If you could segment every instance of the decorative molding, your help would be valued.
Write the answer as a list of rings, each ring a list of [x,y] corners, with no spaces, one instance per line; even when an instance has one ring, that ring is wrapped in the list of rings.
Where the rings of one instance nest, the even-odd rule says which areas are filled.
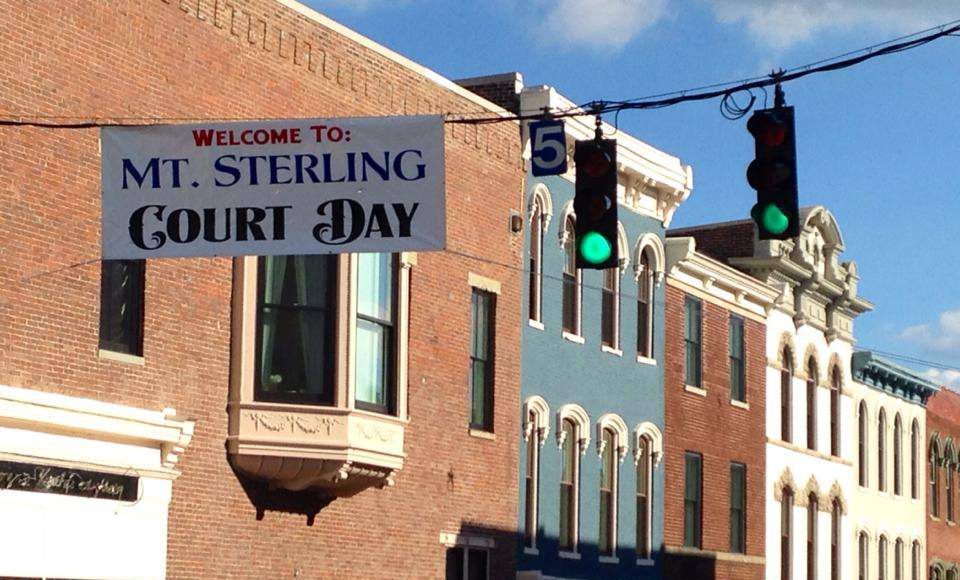
[[[795,375],[805,380],[809,379],[808,373],[809,363],[812,358],[817,375],[816,378],[818,385],[823,382],[824,375],[820,360],[819,354],[815,342],[809,342],[803,356],[801,367],[795,367],[796,370]]]
[[[827,494],[828,505],[827,503],[828,511],[832,511],[832,505],[834,501],[839,501],[841,507],[842,515],[848,515],[849,507],[847,500],[844,496],[843,489],[837,481],[834,481]]]
[[[536,395],[527,398],[523,406],[523,437],[525,442],[529,440],[530,435],[536,430],[538,434],[538,440],[541,447],[545,444],[549,431],[549,406],[543,398]],[[536,418],[532,421],[528,418],[532,412]]]
[[[541,210],[541,231],[544,236],[548,229],[551,220],[553,216],[553,206],[552,197],[548,188],[544,183],[537,182],[530,192],[528,199],[527,220],[531,225],[535,213],[534,210],[538,203]]]
[[[796,372],[798,367],[797,352],[795,341],[793,334],[785,331],[781,334],[774,361],[773,367],[779,370],[783,370],[785,362],[783,358],[784,349],[788,348],[791,355],[790,363],[793,370],[793,375],[796,376]]]
[[[394,431],[383,430],[379,427],[374,425],[367,425],[361,421],[356,423],[357,430],[362,436],[368,440],[376,440],[385,443],[391,442],[394,436]]]
[[[774,482],[774,497],[777,502],[782,502],[784,489],[788,488],[794,491],[794,499],[795,505],[800,505],[800,499],[797,493],[798,487],[795,481],[792,473],[788,467],[786,467],[778,480]]]
[[[576,219],[576,215],[573,208],[573,200],[569,199],[562,207],[559,215],[558,228],[558,239],[559,247],[563,250],[569,240],[569,234],[567,224],[568,219],[572,219],[575,228]]]
[[[637,425],[634,429],[634,460],[635,464],[639,464],[640,454],[640,443],[642,438],[646,438],[650,443],[650,451],[654,467],[658,466],[663,456],[663,436],[661,430],[655,424],[648,422],[644,422]]]
[[[616,437],[617,447],[616,452],[618,456],[618,460],[622,462],[627,454],[629,437],[629,431],[625,423],[621,417],[615,414],[608,413],[601,416],[596,425],[596,437],[598,452],[598,456],[602,457],[606,443],[603,439],[603,433],[604,429],[611,429],[614,433]]]
[[[268,431],[279,433],[287,433],[294,434],[299,430],[302,434],[315,435],[325,430],[325,435],[331,435],[333,427],[343,425],[343,419],[325,416],[308,418],[304,415],[295,413],[279,414],[254,411],[246,414],[246,417],[252,421],[255,431],[260,431],[261,427]]]
[[[621,276],[625,273],[630,261],[629,244],[625,228],[622,223],[618,219],[618,242],[617,240],[619,257],[618,259],[619,273]]]
[[[562,428],[562,423],[564,419],[570,419],[577,427],[579,451],[581,456],[585,455],[589,445],[590,435],[590,420],[585,410],[580,406],[574,403],[570,403],[562,406],[557,412],[556,429],[558,448],[562,449],[566,436],[566,434]]]

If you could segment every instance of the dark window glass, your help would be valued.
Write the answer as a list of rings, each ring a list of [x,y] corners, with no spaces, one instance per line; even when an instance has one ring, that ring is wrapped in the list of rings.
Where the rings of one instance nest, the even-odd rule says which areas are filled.
[[[687,295],[685,299],[684,335],[685,345],[685,384],[696,387],[701,387],[701,339],[702,333],[701,302]]]
[[[526,448],[525,509],[525,527],[524,534],[526,547],[535,548],[538,529],[539,478],[540,448],[540,436],[539,431],[536,427],[536,414],[531,412],[526,419],[534,426],[528,438]]]
[[[489,554],[487,550],[470,548],[455,547],[447,550],[445,580],[489,580],[488,561]]]
[[[878,474],[878,489],[881,491],[887,491],[886,450],[886,432],[887,424],[885,410],[881,409],[879,415],[878,423],[877,444]]]
[[[560,488],[560,550],[573,551],[576,547],[577,490],[578,474],[578,461],[579,455],[577,451],[578,444],[577,439],[578,435],[576,426],[570,419],[563,419],[562,426],[564,434],[561,452],[562,456],[562,466]]]
[[[867,447],[867,412],[865,403],[861,402],[858,408],[858,477],[859,485],[863,487],[868,487]]]
[[[746,554],[746,465],[738,463],[731,463],[730,476],[730,552]]]
[[[920,562],[921,558],[919,541],[914,541],[912,545],[911,579],[912,580],[920,580]]]
[[[467,580],[488,580],[488,552],[485,550],[468,549],[467,572]]]
[[[357,295],[355,397],[357,408],[386,413],[395,413],[396,325],[395,287],[396,283],[395,258],[391,253],[360,253],[357,260]]]
[[[601,326],[601,340],[602,344],[614,349],[619,348],[618,330],[619,322],[619,269],[615,267],[604,270],[603,276]]]
[[[879,541],[878,550],[878,580],[888,580],[887,571],[887,561],[888,543],[886,537],[881,537]]]
[[[446,555],[446,573],[445,580],[464,580],[465,552],[464,548],[455,547],[447,550]]]
[[[470,360],[471,370],[471,428],[493,431],[494,372],[495,294],[475,289],[472,293],[471,315],[471,356]]]
[[[806,405],[807,419],[806,423],[807,435],[807,445],[808,449],[817,450],[817,428],[818,430],[817,415],[818,408],[817,401],[817,391],[818,375],[815,361],[811,359],[808,365],[808,369]]]
[[[650,558],[651,499],[652,495],[652,463],[650,455],[650,445],[648,439],[644,437],[640,439],[640,458],[637,464],[637,522],[636,526],[637,536],[636,548],[638,556],[642,558]]]
[[[576,335],[580,335],[580,271],[576,266],[575,239],[575,231],[573,219],[568,219],[565,225],[566,229],[564,248],[565,256],[563,278],[562,322],[564,331]]]
[[[839,500],[834,500],[831,512],[831,580],[840,580],[841,570],[841,558],[842,554],[841,549],[842,519],[842,507]]]
[[[817,495],[812,492],[808,498],[807,517],[807,580],[816,580],[817,576],[817,560],[818,538],[818,515],[819,511]]]
[[[684,503],[684,546],[700,548],[702,544],[702,514],[701,510],[702,496],[702,458],[701,454],[686,452],[685,457],[685,480]]]
[[[939,517],[940,513],[939,504],[940,500],[939,493],[939,471],[938,467],[939,459],[939,452],[935,445],[931,447],[929,463],[930,498],[929,502],[930,506],[930,513],[935,517]]]
[[[894,473],[894,495],[902,495],[902,423],[899,413],[895,417],[893,445]]]
[[[653,358],[653,307],[654,285],[654,275],[652,263],[647,250],[641,254],[640,273],[638,285],[637,354],[642,357]]]
[[[838,367],[834,367],[833,376],[830,393],[830,412],[831,446],[831,455],[840,457],[841,453],[840,439],[841,419],[840,404],[841,388],[840,371]]]
[[[792,580],[792,514],[794,502],[794,494],[791,488],[784,488],[781,503],[781,520],[780,524],[781,528],[780,556],[781,564],[781,580]]]
[[[538,199],[535,203],[531,223],[529,258],[528,303],[528,315],[530,320],[541,321],[542,263],[543,221],[543,213]]]
[[[603,452],[601,458],[599,550],[601,555],[610,556],[614,555],[616,532],[615,526],[616,506],[616,494],[617,472],[616,449],[617,443],[615,434],[609,429],[603,429]]]
[[[948,522],[954,522],[955,518],[954,509],[954,465],[948,464],[945,470],[945,481],[946,503],[947,508],[946,518]]]
[[[729,321],[729,354],[731,399],[742,402],[746,402],[745,379],[744,334],[744,320],[740,317],[731,315]]]
[[[895,559],[894,576],[895,580],[903,580],[904,549],[904,544],[902,539],[897,539],[895,545]]]
[[[910,450],[911,472],[911,499],[918,499],[919,475],[919,442],[920,438],[918,421],[914,420],[912,424],[911,433],[911,446]]]
[[[783,361],[783,366],[781,370],[781,383],[780,387],[781,405],[781,440],[788,442],[792,441],[792,355],[788,348],[782,353]]]
[[[869,550],[867,534],[860,532],[858,539],[858,580],[868,580],[868,550]]]
[[[269,256],[258,260],[258,307],[259,317],[257,345],[255,399],[261,401],[286,402],[329,405],[334,403],[334,354],[336,347],[336,279],[337,257],[326,255],[307,256]]]
[[[138,356],[142,355],[144,308],[145,260],[101,260],[101,283],[99,348]]]

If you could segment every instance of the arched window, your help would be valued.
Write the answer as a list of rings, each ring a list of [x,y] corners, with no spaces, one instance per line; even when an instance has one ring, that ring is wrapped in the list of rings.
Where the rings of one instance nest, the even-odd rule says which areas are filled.
[[[858,408],[858,479],[860,487],[868,487],[868,482],[867,442],[868,431],[867,426],[867,410],[865,401],[861,401]]]
[[[915,418],[912,423],[911,430],[910,456],[911,460],[911,499],[918,499],[919,477],[919,443],[920,439],[919,424]]]
[[[807,580],[816,580],[817,576],[817,555],[818,533],[818,497],[815,492],[811,492],[808,498],[807,517]]]
[[[878,487],[879,491],[887,491],[886,452],[886,432],[887,424],[885,410],[881,408],[879,414],[878,421],[877,444],[878,476]]]
[[[912,544],[911,565],[911,580],[920,580],[921,560],[921,547],[919,542],[915,540]]]
[[[858,580],[868,580],[868,563],[869,551],[868,538],[866,533],[861,531],[858,536]]]
[[[542,267],[545,215],[541,198],[535,196],[531,219],[529,255],[528,306],[528,315],[530,320],[536,322],[542,322]]]
[[[833,368],[830,393],[830,411],[831,455],[839,457],[841,453],[840,433],[841,427],[841,412],[840,407],[841,397],[841,372],[839,366]]]
[[[895,415],[893,446],[894,470],[894,495],[902,495],[902,422],[900,414]]]
[[[878,580],[888,580],[887,571],[888,541],[885,536],[881,536],[878,547]]]
[[[781,580],[792,580],[792,515],[794,500],[794,493],[791,488],[785,487],[782,492],[781,509],[781,536],[780,549],[781,571]]]
[[[954,474],[956,467],[952,441],[948,441],[945,451],[944,469],[946,501],[946,518],[948,522],[955,522]]]
[[[569,552],[576,552],[578,536],[577,529],[578,520],[579,464],[580,453],[578,449],[579,431],[578,425],[571,419],[565,417],[561,424],[561,449],[562,463],[560,487],[560,549]]]
[[[842,507],[839,499],[834,499],[831,508],[831,580],[840,580],[841,572],[841,559],[842,555],[841,548],[842,524]]]
[[[637,322],[637,356],[648,359],[654,359],[653,344],[654,310],[654,285],[655,281],[654,260],[651,255],[652,249],[646,248],[641,252],[639,260],[639,270],[637,296],[638,317]]]
[[[581,336],[581,270],[576,267],[576,252],[575,248],[576,238],[574,217],[568,216],[564,225],[564,249],[565,257],[563,275],[562,317],[563,331],[569,334],[577,336]]]
[[[903,580],[904,549],[904,543],[902,538],[898,538],[895,543],[894,574],[894,580]]]
[[[651,535],[652,513],[651,505],[653,488],[652,458],[651,443],[648,437],[640,436],[638,442],[638,447],[636,453],[636,476],[637,480],[636,501],[636,531],[637,535],[636,542],[636,548],[638,559],[649,559],[651,555]]]
[[[781,386],[780,392],[781,398],[781,440],[788,442],[792,441],[792,382],[793,368],[792,363],[793,357],[789,348],[784,348],[782,355]]]
[[[524,533],[525,547],[533,549],[537,548],[539,528],[539,499],[540,467],[540,450],[545,442],[549,428],[549,409],[542,397],[532,396],[526,400],[524,407],[526,418],[524,429],[526,455]]]
[[[599,551],[601,556],[613,556],[616,548],[616,522],[618,460],[618,438],[615,432],[609,428],[603,428],[600,459],[601,464],[600,487],[600,510]]]
[[[939,468],[940,459],[939,454],[939,448],[936,439],[932,439],[930,446],[929,461],[929,481],[930,497],[929,502],[931,515],[935,517],[940,517]]]
[[[815,359],[810,358],[808,363],[806,389],[807,421],[806,419],[807,437],[807,445],[808,449],[817,450],[817,388],[818,378],[817,365]]]
[[[601,344],[610,349],[618,351],[620,347],[619,333],[620,317],[620,267],[614,266],[603,271],[602,303],[601,308]]]

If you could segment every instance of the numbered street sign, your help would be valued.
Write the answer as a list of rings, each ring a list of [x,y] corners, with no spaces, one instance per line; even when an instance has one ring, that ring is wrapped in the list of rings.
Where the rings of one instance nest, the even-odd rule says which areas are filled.
[[[567,172],[567,165],[565,141],[564,124],[562,120],[544,120],[531,122],[529,126],[531,145],[532,175],[537,176],[559,175]]]

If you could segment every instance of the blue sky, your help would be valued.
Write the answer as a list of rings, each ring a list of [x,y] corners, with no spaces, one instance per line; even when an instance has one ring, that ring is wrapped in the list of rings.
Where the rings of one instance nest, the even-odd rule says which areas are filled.
[[[309,6],[451,79],[519,70],[528,85],[550,84],[575,102],[633,98],[767,74],[773,68],[798,66],[960,18],[960,7],[938,0],[619,0],[306,0]],[[847,245],[843,260],[856,260],[861,270],[861,295],[876,303],[876,310],[857,319],[858,345],[960,366],[960,226],[960,38],[947,37],[908,52],[876,59],[847,70],[816,75],[784,85],[788,103],[796,107],[801,205],[826,204],[837,218]],[[743,120],[730,122],[721,116],[717,99],[650,111],[625,112],[619,117],[622,130],[677,156],[694,167],[694,191],[671,225],[682,226],[747,217],[756,197],[743,176],[752,155],[752,142]],[[960,371],[930,375],[960,388]]]

